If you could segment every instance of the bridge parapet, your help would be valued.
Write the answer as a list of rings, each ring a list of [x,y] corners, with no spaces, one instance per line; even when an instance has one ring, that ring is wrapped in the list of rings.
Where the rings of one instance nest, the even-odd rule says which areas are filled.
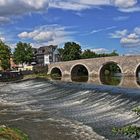
[[[86,67],[88,71],[89,75],[89,76],[93,76],[100,75],[100,71],[103,66],[108,63],[110,63],[112,62],[117,64],[121,70],[122,74],[129,76],[133,76],[136,75],[136,71],[138,67],[140,64],[140,56],[117,56],[113,57],[107,57],[97,58],[87,59],[83,59],[71,61],[61,62],[53,63],[48,66],[49,70],[48,73],[50,74],[52,69],[56,67],[57,68],[59,68],[62,74],[62,76],[70,76],[71,74],[72,68],[77,65],[82,65]]]

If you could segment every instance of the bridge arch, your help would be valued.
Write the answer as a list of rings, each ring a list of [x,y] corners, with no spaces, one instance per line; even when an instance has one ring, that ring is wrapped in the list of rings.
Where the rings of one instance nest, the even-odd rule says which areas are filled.
[[[53,75],[55,75],[59,77],[62,77],[62,72],[61,68],[57,67],[52,67],[51,71],[50,69],[50,74]]]
[[[81,64],[80,63],[73,65],[71,68],[70,72],[71,76],[71,80],[74,81],[79,81],[77,80],[81,81],[79,80],[84,81],[88,81],[89,71],[88,67],[84,64]]]
[[[136,66],[135,73],[135,74],[137,78],[140,77],[140,63]]]
[[[102,64],[101,67],[99,68],[99,72],[98,73],[99,73],[99,76],[103,76],[103,74],[106,74],[104,73],[107,68],[109,72],[110,67],[112,65],[112,67],[116,67],[116,68],[114,68],[115,69],[118,70],[116,72],[121,73],[121,74],[123,73],[123,70],[122,67],[118,63],[114,61],[108,61],[108,62]],[[113,69],[113,68],[112,69]]]
[[[109,85],[113,85],[118,86],[122,84],[122,77],[120,77],[122,74],[122,69],[117,62],[112,61],[108,61],[108,62],[102,64],[102,65],[99,70],[100,83],[102,84]]]

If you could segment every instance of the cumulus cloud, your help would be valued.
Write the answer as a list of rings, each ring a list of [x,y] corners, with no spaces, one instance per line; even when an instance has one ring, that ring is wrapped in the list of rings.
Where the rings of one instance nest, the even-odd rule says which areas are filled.
[[[139,1],[135,0],[111,0],[111,3],[115,6],[121,8],[129,8],[134,7],[137,3]]]
[[[28,32],[25,31],[19,34],[18,35],[19,38],[24,39],[30,39],[34,41],[39,43],[54,44],[58,44],[58,45],[65,42],[72,40],[73,40],[71,36],[74,32],[70,31],[68,31],[68,28],[57,25],[53,25],[49,26],[42,26],[32,31]]]
[[[118,8],[118,10],[122,11],[123,12],[129,12],[140,11],[140,7],[138,5],[138,0],[70,0],[72,1],[64,0],[50,0],[50,7],[53,8],[57,8],[67,10],[72,10],[79,11],[87,9],[94,8],[102,6],[114,6]]]
[[[120,43],[125,47],[134,47],[132,48],[136,47],[140,47],[140,35],[139,37],[136,33],[132,33],[130,34],[125,37],[121,38]]]
[[[0,36],[0,40],[4,42],[5,42],[6,39],[4,38],[6,37]]]
[[[125,29],[123,30],[119,31],[121,30],[117,31],[113,32],[115,33],[111,33],[109,34],[111,38],[121,38],[126,36],[128,32],[129,31]]]
[[[120,11],[125,12],[127,12],[140,11],[140,7],[138,5],[138,1],[136,0],[97,0],[70,0],[72,1],[64,0],[0,0],[0,22],[2,21],[6,22],[10,21],[11,17],[20,16],[26,14],[37,12],[47,11],[46,10],[46,9],[51,8],[57,8],[66,10],[70,10],[79,11],[87,9],[96,8],[102,6],[113,6],[117,7]]]
[[[129,31],[125,29],[121,31],[115,31],[115,33],[112,33],[110,34],[111,38],[116,38],[120,39],[120,42],[123,47],[128,48],[133,48],[140,47],[140,27],[136,27],[132,32],[129,32]]]
[[[107,53],[109,53],[109,50],[104,48],[95,48],[97,49],[92,49],[92,51],[98,54]]]
[[[140,27],[136,27],[134,30],[135,33],[139,35],[140,35]]]
[[[67,10],[81,11],[82,10],[88,9],[91,7],[89,6],[81,3],[75,2],[70,2],[66,1],[68,2],[64,1],[52,1],[51,3],[50,1],[49,7],[54,8],[62,9]]]
[[[11,16],[12,17],[19,16],[30,13],[34,12],[38,12],[46,10],[48,8],[49,0],[0,0],[0,22],[2,21],[3,23],[3,21],[7,22],[10,21]]]
[[[72,1],[64,0],[50,0],[50,2],[49,7],[53,8],[57,8],[66,10],[70,10],[79,11],[92,8],[99,6],[106,5],[110,5],[110,0],[70,0]]]

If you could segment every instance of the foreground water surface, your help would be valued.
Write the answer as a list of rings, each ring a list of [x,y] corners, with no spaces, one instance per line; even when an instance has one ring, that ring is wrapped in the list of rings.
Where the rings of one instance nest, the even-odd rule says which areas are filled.
[[[134,138],[129,138],[124,136],[118,135],[114,135],[111,131],[113,127],[120,127],[125,125],[134,124],[139,125],[140,121],[138,117],[132,110],[134,108],[140,105],[140,89],[134,89],[106,86],[99,86],[91,84],[83,83],[76,83],[56,81],[50,81],[39,79],[35,79],[33,80],[29,80],[16,83],[0,84],[0,125],[6,125],[19,128],[28,134],[31,140],[101,140],[105,139],[114,140],[130,140]]]

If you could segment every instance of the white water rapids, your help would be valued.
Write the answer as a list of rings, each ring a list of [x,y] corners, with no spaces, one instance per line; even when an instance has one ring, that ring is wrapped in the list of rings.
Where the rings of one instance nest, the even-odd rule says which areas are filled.
[[[90,84],[62,83],[64,82],[52,82],[39,79],[34,80],[29,80],[16,83],[0,84],[0,125],[7,125],[12,127],[16,127],[21,129],[28,134],[31,140],[103,140],[107,139],[112,140],[131,140],[131,138],[119,135],[112,134],[112,127],[120,127],[125,125],[134,124],[139,125],[140,121],[136,114],[131,110],[140,105],[140,89],[127,89],[114,87],[102,86],[97,86]]]

